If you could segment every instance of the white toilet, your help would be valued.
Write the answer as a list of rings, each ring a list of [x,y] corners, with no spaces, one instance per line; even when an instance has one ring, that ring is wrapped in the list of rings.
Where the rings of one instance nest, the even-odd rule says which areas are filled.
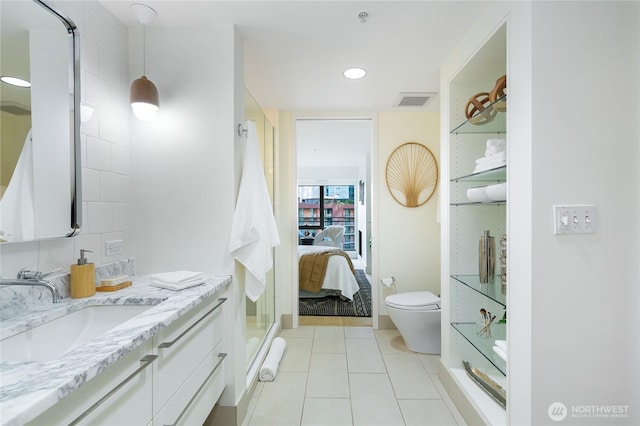
[[[441,354],[441,317],[440,298],[428,291],[417,291],[392,294],[385,298],[385,303],[391,319],[402,336],[409,350],[420,353]]]

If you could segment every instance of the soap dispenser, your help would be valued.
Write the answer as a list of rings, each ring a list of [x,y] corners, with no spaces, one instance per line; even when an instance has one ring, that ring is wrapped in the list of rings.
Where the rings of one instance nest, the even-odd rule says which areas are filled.
[[[80,249],[80,257],[77,263],[70,266],[70,281],[71,298],[83,298],[92,296],[96,294],[95,277],[95,263],[87,263],[87,259],[85,257],[85,253],[92,253],[92,251],[84,249]]]

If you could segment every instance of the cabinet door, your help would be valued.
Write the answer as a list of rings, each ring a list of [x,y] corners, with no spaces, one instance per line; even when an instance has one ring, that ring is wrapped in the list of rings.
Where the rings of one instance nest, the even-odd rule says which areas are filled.
[[[158,357],[157,361],[154,365],[154,415],[159,412],[193,372],[221,341],[224,330],[223,325],[222,305],[226,299],[220,299],[214,296],[159,333],[153,338]],[[212,406],[216,401],[211,401]]]
[[[154,418],[153,425],[174,425],[183,424],[187,425],[203,423],[210,413],[225,387],[224,360],[227,354],[217,351],[223,344],[219,343],[205,358],[201,363],[178,389],[161,411]]]
[[[143,344],[72,393],[35,419],[29,424],[38,425],[69,424],[95,424],[128,426],[133,425],[146,425],[152,420],[152,370],[151,365],[156,357],[150,356],[152,348],[149,340]]]

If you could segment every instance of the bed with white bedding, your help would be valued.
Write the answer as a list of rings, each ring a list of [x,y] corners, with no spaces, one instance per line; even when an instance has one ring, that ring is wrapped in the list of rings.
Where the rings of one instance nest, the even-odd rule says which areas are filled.
[[[313,293],[300,289],[300,297],[324,297],[330,295],[338,295],[349,300],[353,300],[353,295],[359,291],[359,286],[352,271],[350,263],[342,256],[337,255],[330,256],[327,262],[326,272],[322,284],[321,290],[317,293]],[[322,246],[308,246],[298,246],[298,261],[306,254],[327,251],[335,251],[336,247]]]

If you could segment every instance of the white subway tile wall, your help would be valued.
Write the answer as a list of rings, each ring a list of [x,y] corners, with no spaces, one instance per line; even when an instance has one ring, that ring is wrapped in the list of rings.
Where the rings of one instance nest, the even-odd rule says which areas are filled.
[[[78,235],[71,238],[59,238],[35,242],[3,244],[1,248],[0,273],[3,277],[12,277],[23,267],[47,271],[59,268],[68,272],[70,264],[76,262],[81,248],[93,251],[88,257],[89,261],[101,264],[133,256],[128,247],[131,235],[130,204],[130,184],[129,133],[130,107],[128,103],[128,29],[116,19],[97,2],[53,1],[52,5],[72,19],[80,31],[81,61],[81,97],[83,102],[95,109],[91,119],[81,124],[82,144],[82,227]],[[115,255],[105,256],[105,242],[123,239],[123,251]]]

